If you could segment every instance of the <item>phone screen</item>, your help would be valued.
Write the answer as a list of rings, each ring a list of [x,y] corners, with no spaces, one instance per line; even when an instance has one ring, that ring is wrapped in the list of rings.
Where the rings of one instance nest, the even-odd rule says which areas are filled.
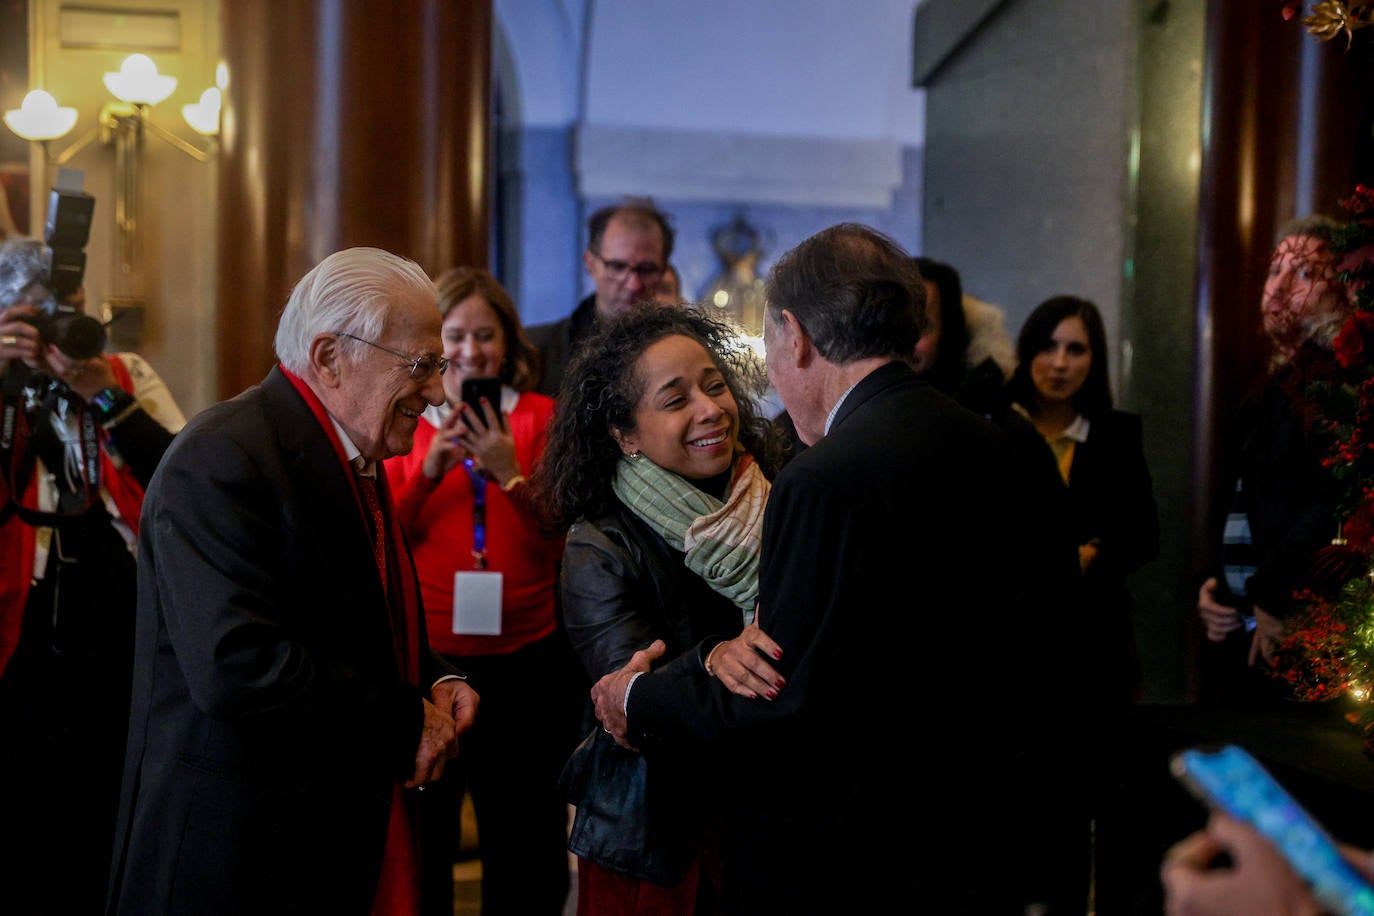
[[[1172,773],[1203,802],[1251,826],[1270,840],[1299,874],[1310,884],[1317,899],[1333,913],[1351,916],[1374,916],[1374,887],[1342,856],[1332,838],[1251,754],[1236,745],[1227,745],[1217,748],[1196,748],[1179,751],[1171,760]]]
[[[505,425],[504,418],[500,416],[501,398],[501,383],[498,377],[472,377],[463,380],[461,390],[462,400],[471,407],[479,418],[486,418],[480,400],[485,397],[497,413],[503,429]]]

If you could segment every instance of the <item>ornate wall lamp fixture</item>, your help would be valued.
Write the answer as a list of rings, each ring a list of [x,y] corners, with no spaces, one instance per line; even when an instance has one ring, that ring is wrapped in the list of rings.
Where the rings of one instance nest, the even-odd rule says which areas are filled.
[[[101,106],[94,126],[60,153],[53,153],[51,143],[71,133],[79,117],[76,108],[61,106],[50,93],[35,89],[26,95],[19,109],[6,110],[2,118],[11,131],[24,139],[41,145],[47,162],[61,167],[94,142],[114,150],[116,253],[119,268],[114,275],[115,293],[112,303],[141,309],[141,300],[129,296],[124,284],[135,269],[138,189],[143,137],[150,134],[197,161],[206,162],[216,156],[220,123],[221,91],[228,79],[222,63],[217,72],[217,86],[205,90],[197,103],[182,105],[182,116],[191,128],[209,140],[206,149],[192,143],[154,122],[151,110],[175,91],[177,78],[159,73],[155,64],[146,54],[136,53],[126,57],[118,72],[104,72],[103,83],[114,98]]]
[[[177,78],[159,73],[154,62],[145,54],[133,54],[125,59],[118,72],[106,72],[103,77],[104,85],[116,99],[102,106],[96,126],[67,149],[54,157],[48,143],[64,136],[75,126],[78,114],[75,108],[59,106],[52,95],[42,90],[33,90],[26,95],[19,109],[4,111],[4,121],[13,132],[24,139],[41,143],[48,160],[55,165],[62,165],[97,138],[104,144],[117,143],[120,133],[140,140],[144,129],[199,161],[207,161],[215,154],[214,146],[206,150],[189,143],[151,120],[151,109],[176,91]],[[211,87],[202,94],[199,102],[182,106],[183,119],[199,134],[213,138],[219,134],[220,88]],[[222,86],[225,81],[221,71],[216,82]]]
[[[136,228],[135,206],[141,148],[145,132],[152,135],[200,162],[213,158],[220,119],[220,88],[206,89],[198,103],[181,106],[186,123],[203,136],[211,138],[211,146],[204,150],[157,124],[151,117],[152,108],[170,96],[177,86],[177,78],[159,73],[152,59],[142,53],[127,56],[118,72],[105,72],[102,82],[115,98],[102,106],[95,126],[61,153],[53,155],[49,143],[68,134],[76,124],[78,114],[76,108],[60,106],[52,95],[40,89],[27,93],[19,109],[6,110],[3,117],[7,126],[21,138],[42,144],[47,161],[60,167],[97,139],[102,146],[114,146],[116,178],[116,221],[122,235],[132,235]],[[222,71],[217,82],[224,83]]]

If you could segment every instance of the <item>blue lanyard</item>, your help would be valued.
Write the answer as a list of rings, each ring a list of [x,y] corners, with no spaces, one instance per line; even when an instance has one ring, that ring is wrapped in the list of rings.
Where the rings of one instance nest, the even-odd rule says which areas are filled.
[[[473,498],[473,549],[474,569],[482,570],[487,568],[487,560],[485,548],[485,530],[486,526],[485,509],[486,478],[476,469],[474,459],[470,456],[463,461],[472,488]]]

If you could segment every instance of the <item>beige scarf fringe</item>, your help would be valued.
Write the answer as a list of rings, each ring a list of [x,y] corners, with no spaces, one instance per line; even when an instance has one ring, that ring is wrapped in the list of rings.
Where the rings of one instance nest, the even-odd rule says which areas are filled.
[[[685,551],[687,567],[704,579],[710,587],[740,608],[746,625],[752,622],[758,597],[759,559],[764,509],[771,485],[748,454],[739,456],[733,467],[730,486],[724,501],[705,493],[680,476],[653,463],[646,457],[623,457],[618,463],[612,489],[621,501],[677,549]]]

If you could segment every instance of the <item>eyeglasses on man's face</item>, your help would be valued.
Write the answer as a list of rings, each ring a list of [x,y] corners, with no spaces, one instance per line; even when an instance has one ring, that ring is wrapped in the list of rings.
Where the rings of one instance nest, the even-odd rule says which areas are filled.
[[[410,367],[410,379],[423,383],[436,374],[442,376],[448,368],[450,361],[447,357],[424,356],[412,357],[369,340],[344,332],[336,332],[337,336],[349,338],[363,343],[397,357]]]
[[[618,260],[609,260],[602,257],[599,253],[590,252],[595,258],[601,262],[609,278],[617,282],[625,280],[631,272],[635,274],[642,283],[647,285],[655,282],[664,274],[665,266],[654,262],[644,262],[633,264]]]

